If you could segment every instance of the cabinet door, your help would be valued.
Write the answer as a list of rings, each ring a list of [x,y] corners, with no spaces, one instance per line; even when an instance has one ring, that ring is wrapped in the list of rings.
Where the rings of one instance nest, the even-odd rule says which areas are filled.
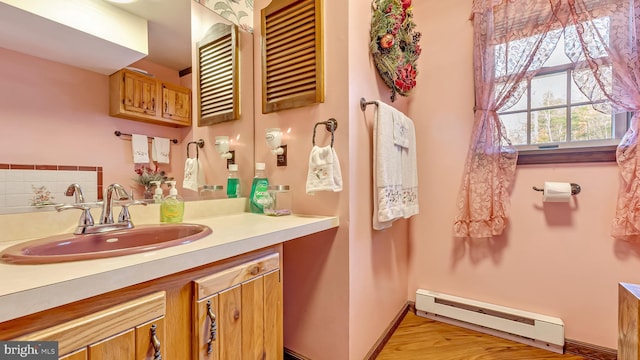
[[[59,360],[87,360],[88,358],[88,352],[86,348],[79,351],[63,356],[60,357]]]
[[[158,360],[163,358],[163,354],[166,354],[165,347],[166,342],[165,333],[165,317],[140,325],[135,328],[135,360]]]
[[[108,360],[112,359],[125,360],[135,360],[135,329],[131,329],[122,333],[88,346],[90,360]]]
[[[186,124],[186,125],[190,125],[191,121],[191,90],[187,88],[167,83],[162,83],[162,117]]]
[[[220,359],[228,360],[243,359],[242,346],[243,337],[242,318],[242,294],[240,286],[236,286],[224,291],[219,294],[219,346]]]
[[[144,114],[151,116],[156,116],[156,98],[158,93],[157,82],[155,79],[128,71],[123,71],[124,90],[123,93],[123,103],[125,111]]]
[[[194,318],[194,342],[193,346],[194,352],[193,358],[197,360],[220,360],[219,352],[218,329],[219,315],[218,296],[214,295],[196,302]]]
[[[279,267],[279,254],[272,254],[213,274],[194,281],[196,298],[194,318],[195,339],[194,350],[194,360],[240,359],[283,359],[282,324],[282,291]],[[215,338],[212,344],[212,350],[208,351],[208,344],[211,337],[212,319],[216,320]],[[216,313],[207,317],[208,307]]]
[[[265,308],[264,293],[264,286],[263,275],[241,285],[241,306],[242,312],[241,316],[242,330],[242,358],[247,359],[263,359],[264,349],[264,335],[265,331],[264,324],[264,312]]]
[[[281,275],[280,270],[276,270],[264,275],[264,338],[265,360],[275,359],[282,360],[284,355],[283,334],[283,299]]]

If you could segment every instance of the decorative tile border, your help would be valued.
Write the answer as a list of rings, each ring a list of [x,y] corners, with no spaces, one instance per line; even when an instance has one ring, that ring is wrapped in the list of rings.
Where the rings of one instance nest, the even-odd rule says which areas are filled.
[[[0,213],[12,213],[36,211],[46,209],[56,204],[73,202],[73,198],[66,197],[65,192],[69,184],[78,183],[83,190],[86,201],[95,201],[102,200],[103,171],[102,167],[92,166],[35,164],[0,164]]]

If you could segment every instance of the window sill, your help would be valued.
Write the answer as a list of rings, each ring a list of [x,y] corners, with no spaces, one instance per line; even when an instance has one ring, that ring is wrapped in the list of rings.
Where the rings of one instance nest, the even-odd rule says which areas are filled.
[[[606,146],[582,148],[549,149],[545,150],[528,150],[519,152],[517,165],[535,164],[547,164],[570,163],[601,162],[616,162],[616,150],[617,146],[612,145]]]

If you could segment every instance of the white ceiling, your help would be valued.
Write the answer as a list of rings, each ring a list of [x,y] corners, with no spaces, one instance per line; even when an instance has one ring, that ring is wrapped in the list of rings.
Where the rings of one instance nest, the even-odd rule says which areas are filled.
[[[178,71],[191,67],[191,4],[191,0],[138,0],[131,3],[115,3],[105,0],[113,5],[133,14],[148,20],[149,50],[148,60]]]

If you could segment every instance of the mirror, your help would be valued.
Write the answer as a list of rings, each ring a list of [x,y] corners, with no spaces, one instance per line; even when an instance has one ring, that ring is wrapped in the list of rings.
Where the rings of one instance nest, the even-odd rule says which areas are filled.
[[[239,119],[238,52],[238,27],[234,25],[227,25],[220,22],[211,26],[205,35],[197,43],[197,79],[199,92],[198,101],[198,126],[205,126],[227,121]]]
[[[0,91],[0,115],[7,140],[0,143],[0,213],[22,212],[38,209],[27,204],[38,190],[43,195],[49,190],[56,203],[73,202],[73,197],[65,197],[64,192],[71,182],[85,183],[80,177],[86,175],[91,178],[83,188],[87,200],[96,199],[104,184],[121,183],[128,189],[134,188],[138,198],[143,191],[132,180],[136,175],[132,164],[130,139],[113,136],[115,129],[124,133],[136,133],[177,139],[178,143],[171,146],[171,164],[160,167],[182,184],[187,143],[193,140],[204,139],[206,146],[200,150],[199,157],[204,169],[207,184],[227,186],[227,159],[222,158],[214,146],[215,136],[229,136],[229,148],[239,166],[238,174],[243,184],[241,195],[248,196],[247,184],[253,173],[254,157],[253,102],[253,37],[246,24],[239,27],[239,58],[241,65],[240,120],[203,127],[197,127],[197,117],[193,115],[191,128],[174,128],[109,117],[108,107],[108,76],[51,61],[44,52],[39,56],[11,50],[0,36],[0,77],[5,85]],[[210,9],[216,7],[232,18],[252,21],[253,15],[247,15],[246,9],[232,9],[224,7],[231,5],[229,1],[207,1],[207,7],[192,0],[139,0],[133,3],[113,5],[147,19],[149,34],[149,56],[129,66],[136,67],[150,66],[158,78],[165,72],[174,72],[174,80],[166,80],[191,88],[195,99],[195,44],[214,22],[232,23]],[[38,32],[42,30],[26,22],[22,27],[12,29],[12,33]],[[197,200],[200,196],[196,192],[180,191],[185,200]],[[73,49],[79,53],[92,52],[91,48]],[[20,204],[15,211],[10,208],[17,200]],[[197,112],[197,102],[192,102],[193,114]],[[68,45],[64,37],[59,37],[60,44]],[[0,7],[5,2],[11,4],[13,0],[0,0]],[[34,52],[40,51],[38,44],[33,43]]]

